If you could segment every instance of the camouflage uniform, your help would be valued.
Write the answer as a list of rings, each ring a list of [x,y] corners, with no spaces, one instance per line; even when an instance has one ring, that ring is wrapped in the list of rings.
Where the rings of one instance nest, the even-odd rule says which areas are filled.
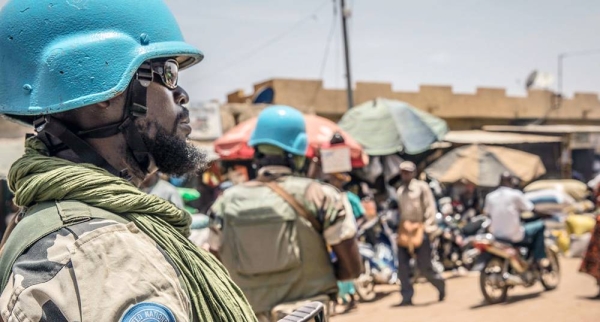
[[[329,245],[335,245],[344,240],[355,237],[357,230],[352,220],[347,220],[344,205],[343,195],[334,187],[330,185],[321,183],[315,180],[313,184],[307,189],[301,202],[315,215],[320,214],[319,218],[322,222],[323,228],[323,237]],[[274,180],[286,176],[290,177],[292,173],[289,168],[278,166],[270,166],[261,168],[258,175],[259,179],[264,180],[266,177],[265,172],[270,174],[269,180]],[[218,251],[221,244],[221,226],[216,223],[213,217],[209,242],[212,250]],[[219,218],[223,212],[224,207],[227,207],[228,199],[235,195],[230,194],[226,194],[217,199],[211,208],[214,217]]]
[[[13,266],[9,281],[0,298],[0,310],[3,321],[120,321],[128,310],[138,303],[149,302],[167,307],[177,321],[190,321],[191,305],[177,270],[164,251],[159,248],[155,242],[142,232],[132,223],[124,224],[108,220],[95,219],[63,228],[42,238],[19,257]],[[123,267],[136,268],[124,270]]]
[[[303,191],[287,191],[313,215],[320,221],[323,229],[320,242],[308,241],[307,239],[319,239],[319,234],[309,225],[309,234],[302,228],[298,228],[298,237],[302,246],[300,257],[301,263],[295,268],[302,271],[296,274],[283,271],[253,275],[244,274],[240,270],[241,260],[228,255],[230,260],[222,259],[237,285],[241,287],[261,321],[267,321],[275,305],[287,303],[288,309],[293,310],[294,302],[301,302],[307,299],[326,295],[325,302],[337,293],[337,284],[325,245],[336,245],[345,240],[356,237],[356,229],[353,216],[346,216],[342,196],[338,190],[332,186],[313,180],[292,176],[289,168],[278,166],[266,166],[259,171],[259,181],[277,181],[281,188],[295,185],[291,181],[307,188]],[[267,236],[258,232],[242,237],[234,232],[228,234],[226,230],[225,214],[236,213],[235,207],[248,197],[248,189],[261,189],[241,185],[228,189],[215,203],[212,208],[213,215],[209,242],[211,249],[218,252],[223,256],[223,247],[229,252],[234,248],[232,240],[239,238],[248,238],[241,241],[247,247],[256,247],[262,238],[265,242],[276,242],[281,236]],[[267,189],[263,198],[279,198],[273,192]],[[239,209],[241,218],[248,210],[251,214],[260,210]],[[237,250],[247,257],[251,256],[243,250]],[[282,201],[283,208],[292,206]],[[262,266],[277,265],[276,263],[266,263]],[[326,266],[321,269],[314,267],[319,265]],[[262,249],[262,253],[269,251]]]

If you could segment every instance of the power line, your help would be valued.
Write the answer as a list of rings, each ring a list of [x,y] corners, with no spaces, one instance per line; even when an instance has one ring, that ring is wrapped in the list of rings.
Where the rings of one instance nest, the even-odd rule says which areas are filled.
[[[211,74],[203,76],[199,79],[195,79],[188,82],[192,83],[206,78],[210,78],[231,68],[236,66],[257,54],[262,50],[278,42],[283,39],[298,28],[303,25],[307,22],[316,18],[317,13],[321,11],[327,4],[329,0],[326,0],[321,4],[312,12],[310,14],[299,20],[290,27],[281,33],[266,41],[252,50],[244,54],[239,56],[237,59],[221,68]]]
[[[329,54],[330,48],[333,38],[335,34],[337,23],[337,13],[338,11],[334,1],[333,13],[332,22],[327,40],[324,55],[319,74],[319,78],[322,78],[324,73]]]
[[[331,44],[335,34],[337,23],[337,11],[338,13],[337,6],[334,0],[333,1],[333,14],[332,21],[328,35],[323,57],[320,68],[318,80],[319,79],[323,80],[324,75],[328,60]],[[311,100],[311,106],[315,103],[320,88],[316,87],[315,91]]]
[[[600,49],[593,49],[591,50],[585,50],[579,51],[565,52],[558,55],[564,57],[580,56],[593,55],[600,54]]]
[[[334,76],[335,82],[334,84],[337,89],[339,86],[339,73],[340,61],[341,53],[343,45],[343,41],[341,35],[341,31],[340,34],[336,34],[336,38],[335,40],[337,45],[336,48],[335,59]]]

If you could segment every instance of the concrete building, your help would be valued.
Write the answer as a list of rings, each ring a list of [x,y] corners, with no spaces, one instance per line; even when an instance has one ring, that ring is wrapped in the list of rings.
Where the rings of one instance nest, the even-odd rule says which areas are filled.
[[[510,125],[526,123],[541,118],[546,118],[546,124],[594,124],[600,121],[600,101],[596,93],[575,93],[572,98],[564,98],[557,109],[556,98],[553,92],[544,90],[530,90],[526,96],[507,96],[505,88],[477,88],[474,94],[454,93],[451,86],[438,86],[424,85],[416,92],[393,91],[391,83],[357,82],[354,89],[354,100],[356,105],[378,97],[382,97],[404,101],[435,115],[445,119],[453,130],[479,129],[484,125]],[[291,105],[305,112],[318,114],[337,121],[347,109],[346,91],[342,89],[327,89],[323,87],[323,82],[318,80],[283,79],[277,78],[255,84],[253,89],[256,91],[265,86],[271,86],[275,92],[275,103]],[[228,103],[246,103],[254,94],[237,91],[228,95]]]

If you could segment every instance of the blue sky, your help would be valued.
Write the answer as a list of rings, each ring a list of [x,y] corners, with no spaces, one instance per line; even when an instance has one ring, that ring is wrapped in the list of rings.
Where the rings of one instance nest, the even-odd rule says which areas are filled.
[[[524,95],[524,79],[533,69],[556,74],[557,55],[562,52],[586,50],[600,50],[600,1],[569,0],[413,0],[346,0],[353,11],[349,24],[353,80],[391,82],[396,90],[417,90],[420,84],[452,85],[457,92],[474,92],[477,86],[505,87],[511,95]],[[239,89],[250,90],[253,83],[275,77],[300,78],[324,78],[326,87],[344,87],[344,72],[339,15],[334,19],[333,0],[166,0],[179,21],[186,40],[205,52],[206,58],[201,64],[185,72],[181,84],[190,92],[193,101],[224,100],[227,93]],[[573,92],[600,92],[600,54],[566,58],[564,70],[564,89],[568,96]],[[324,73],[320,73],[331,26],[335,27]],[[265,46],[266,41],[276,39]]]
[[[415,1],[393,0],[346,0],[352,8],[350,45],[354,80],[391,82],[396,90],[417,90],[420,84],[452,85],[458,92],[473,92],[477,86],[505,87],[513,95],[524,95],[523,84],[528,73],[534,69],[556,74],[557,55],[562,52],[596,49],[600,51],[600,1],[514,0],[491,1],[487,0],[423,0]],[[179,19],[186,38],[206,52],[206,61],[186,74],[184,81],[195,99],[224,98],[225,94],[238,88],[249,89],[253,83],[274,77],[318,78],[333,17],[333,2],[329,0],[222,0],[218,1],[198,0],[168,0],[169,5]],[[564,68],[564,87],[566,94],[573,91],[600,92],[600,55],[566,58]],[[323,77],[327,87],[344,87],[344,76],[339,15],[335,22],[336,32]],[[264,42],[283,33],[300,20],[308,16],[322,5],[315,19],[309,19],[277,42],[256,52]],[[245,53],[256,53],[251,57],[244,59]],[[230,63],[236,64],[225,70]]]

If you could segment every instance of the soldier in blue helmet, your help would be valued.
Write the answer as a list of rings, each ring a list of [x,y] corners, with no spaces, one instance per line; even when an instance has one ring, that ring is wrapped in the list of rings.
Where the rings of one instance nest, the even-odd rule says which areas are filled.
[[[192,221],[190,214],[161,198],[144,193],[137,188],[145,178],[158,170],[168,174],[179,175],[202,168],[204,155],[186,142],[191,131],[188,112],[183,106],[190,99],[178,82],[178,73],[202,60],[204,54],[184,41],[176,21],[162,0],[11,0],[0,10],[0,114],[34,127],[35,132],[26,139],[26,152],[11,168],[8,180],[20,212],[11,223],[0,249],[0,276],[1,280],[0,311],[4,321],[219,321],[256,321],[247,301],[221,264],[210,253],[200,250],[187,239]]]
[[[228,188],[212,207],[213,217],[209,242],[211,250],[218,255],[248,299],[260,321],[277,321],[283,313],[291,312],[298,304],[310,299],[327,303],[337,295],[337,279],[351,280],[359,276],[361,269],[361,262],[355,237],[356,229],[352,216],[345,213],[342,195],[334,187],[297,175],[303,167],[308,144],[304,116],[298,111],[288,106],[271,106],[261,112],[249,143],[255,150],[255,162],[258,167],[258,179]],[[331,246],[337,260],[335,269],[332,265],[328,250]]]

